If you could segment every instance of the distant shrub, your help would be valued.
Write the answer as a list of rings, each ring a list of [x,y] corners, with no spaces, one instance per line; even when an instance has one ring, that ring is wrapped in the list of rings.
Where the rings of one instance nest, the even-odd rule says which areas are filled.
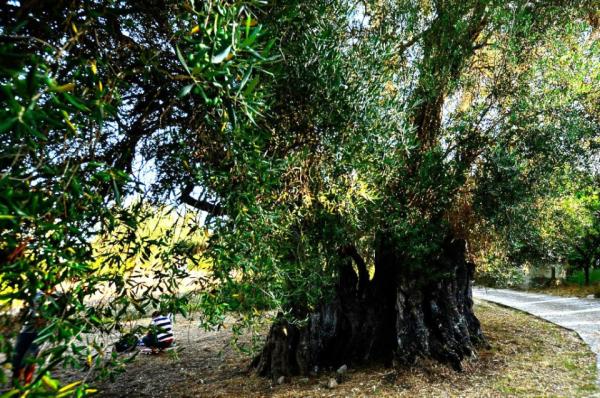
[[[513,264],[496,259],[492,259],[486,262],[476,269],[475,282],[479,285],[491,287],[508,288],[523,285],[525,281],[523,269]]]

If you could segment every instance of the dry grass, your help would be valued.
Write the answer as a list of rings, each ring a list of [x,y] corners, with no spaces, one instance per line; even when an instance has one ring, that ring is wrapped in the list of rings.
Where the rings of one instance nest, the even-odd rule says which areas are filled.
[[[116,382],[99,385],[105,397],[137,396],[176,397],[513,397],[589,397],[595,393],[595,357],[574,333],[524,314],[487,303],[479,303],[476,311],[493,348],[479,352],[479,358],[465,363],[465,372],[457,373],[445,366],[429,361],[422,361],[409,369],[393,369],[378,367],[349,370],[347,380],[333,390],[324,386],[332,373],[327,373],[315,378],[295,378],[282,385],[274,385],[271,381],[245,373],[249,360],[228,345],[229,332],[201,332],[191,326],[187,331],[181,321],[178,325],[179,343],[186,348],[177,356],[140,356]]]
[[[563,284],[537,288],[530,288],[526,291],[536,292],[559,296],[574,297],[586,297],[590,295],[596,295],[596,297],[600,297],[600,284],[596,283],[589,286],[581,286],[577,284],[569,284],[563,283]]]

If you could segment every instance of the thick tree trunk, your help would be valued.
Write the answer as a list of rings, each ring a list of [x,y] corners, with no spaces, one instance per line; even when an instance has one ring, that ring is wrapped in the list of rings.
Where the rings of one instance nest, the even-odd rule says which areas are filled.
[[[462,360],[475,354],[475,346],[486,344],[479,322],[474,314],[471,288],[474,266],[465,259],[465,242],[461,240],[448,240],[438,258],[432,262],[430,269],[420,270],[424,275],[436,273],[440,277],[434,278],[417,276],[390,251],[382,246],[376,253],[376,273],[372,280],[364,281],[363,265],[358,260],[359,276],[354,271],[350,261],[342,271],[335,298],[322,306],[318,311],[309,315],[307,323],[300,326],[292,324],[280,317],[272,326],[262,352],[252,364],[260,375],[276,378],[283,376],[313,373],[325,367],[336,367],[344,364],[353,365],[371,362],[412,364],[420,357],[430,357],[449,364],[456,370],[462,370]],[[359,254],[352,250],[348,250],[344,253],[356,261]]]
[[[585,266],[584,267],[585,285],[585,286],[589,286],[590,284],[590,266],[589,264]]]

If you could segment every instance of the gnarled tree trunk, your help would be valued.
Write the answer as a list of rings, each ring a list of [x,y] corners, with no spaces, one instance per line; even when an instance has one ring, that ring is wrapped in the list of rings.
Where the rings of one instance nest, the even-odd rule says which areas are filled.
[[[354,248],[347,249],[344,254],[354,260],[360,272],[357,276],[350,261],[342,270],[334,299],[322,305],[319,310],[309,315],[307,323],[299,327],[280,318],[272,326],[261,354],[256,358],[252,364],[260,375],[276,378],[300,374],[308,374],[324,367],[378,362],[392,365],[393,361],[403,364],[413,364],[418,357],[430,357],[449,364],[456,370],[462,370],[461,360],[474,354],[476,346],[486,344],[479,322],[474,314],[471,289],[474,267],[465,257],[465,242],[461,240],[447,240],[438,258],[431,262],[431,269],[422,272],[435,272],[439,278],[417,278],[393,252],[381,245],[376,254],[374,279],[369,280],[365,265]],[[425,279],[430,282],[418,284]]]

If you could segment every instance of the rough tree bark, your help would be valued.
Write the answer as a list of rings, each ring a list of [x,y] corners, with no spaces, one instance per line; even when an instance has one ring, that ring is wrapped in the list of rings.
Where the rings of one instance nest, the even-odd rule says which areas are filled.
[[[478,321],[473,311],[471,283],[475,266],[466,260],[466,246],[464,241],[447,239],[439,256],[432,262],[431,267],[440,277],[423,284],[408,269],[401,259],[383,245],[377,250],[375,262],[376,271],[373,279],[369,280],[364,263],[354,248],[345,249],[344,254],[350,260],[341,272],[334,299],[324,304],[315,312],[309,315],[307,323],[299,327],[280,318],[272,326],[261,354],[255,358],[252,365],[260,375],[276,379],[282,376],[301,375],[313,373],[325,367],[335,367],[345,364],[352,365],[376,362],[390,365],[394,363],[411,365],[420,357],[430,357],[449,364],[456,370],[462,370],[462,360],[475,354],[477,346],[487,344]],[[354,260],[359,271],[358,276],[352,266],[350,259]]]

